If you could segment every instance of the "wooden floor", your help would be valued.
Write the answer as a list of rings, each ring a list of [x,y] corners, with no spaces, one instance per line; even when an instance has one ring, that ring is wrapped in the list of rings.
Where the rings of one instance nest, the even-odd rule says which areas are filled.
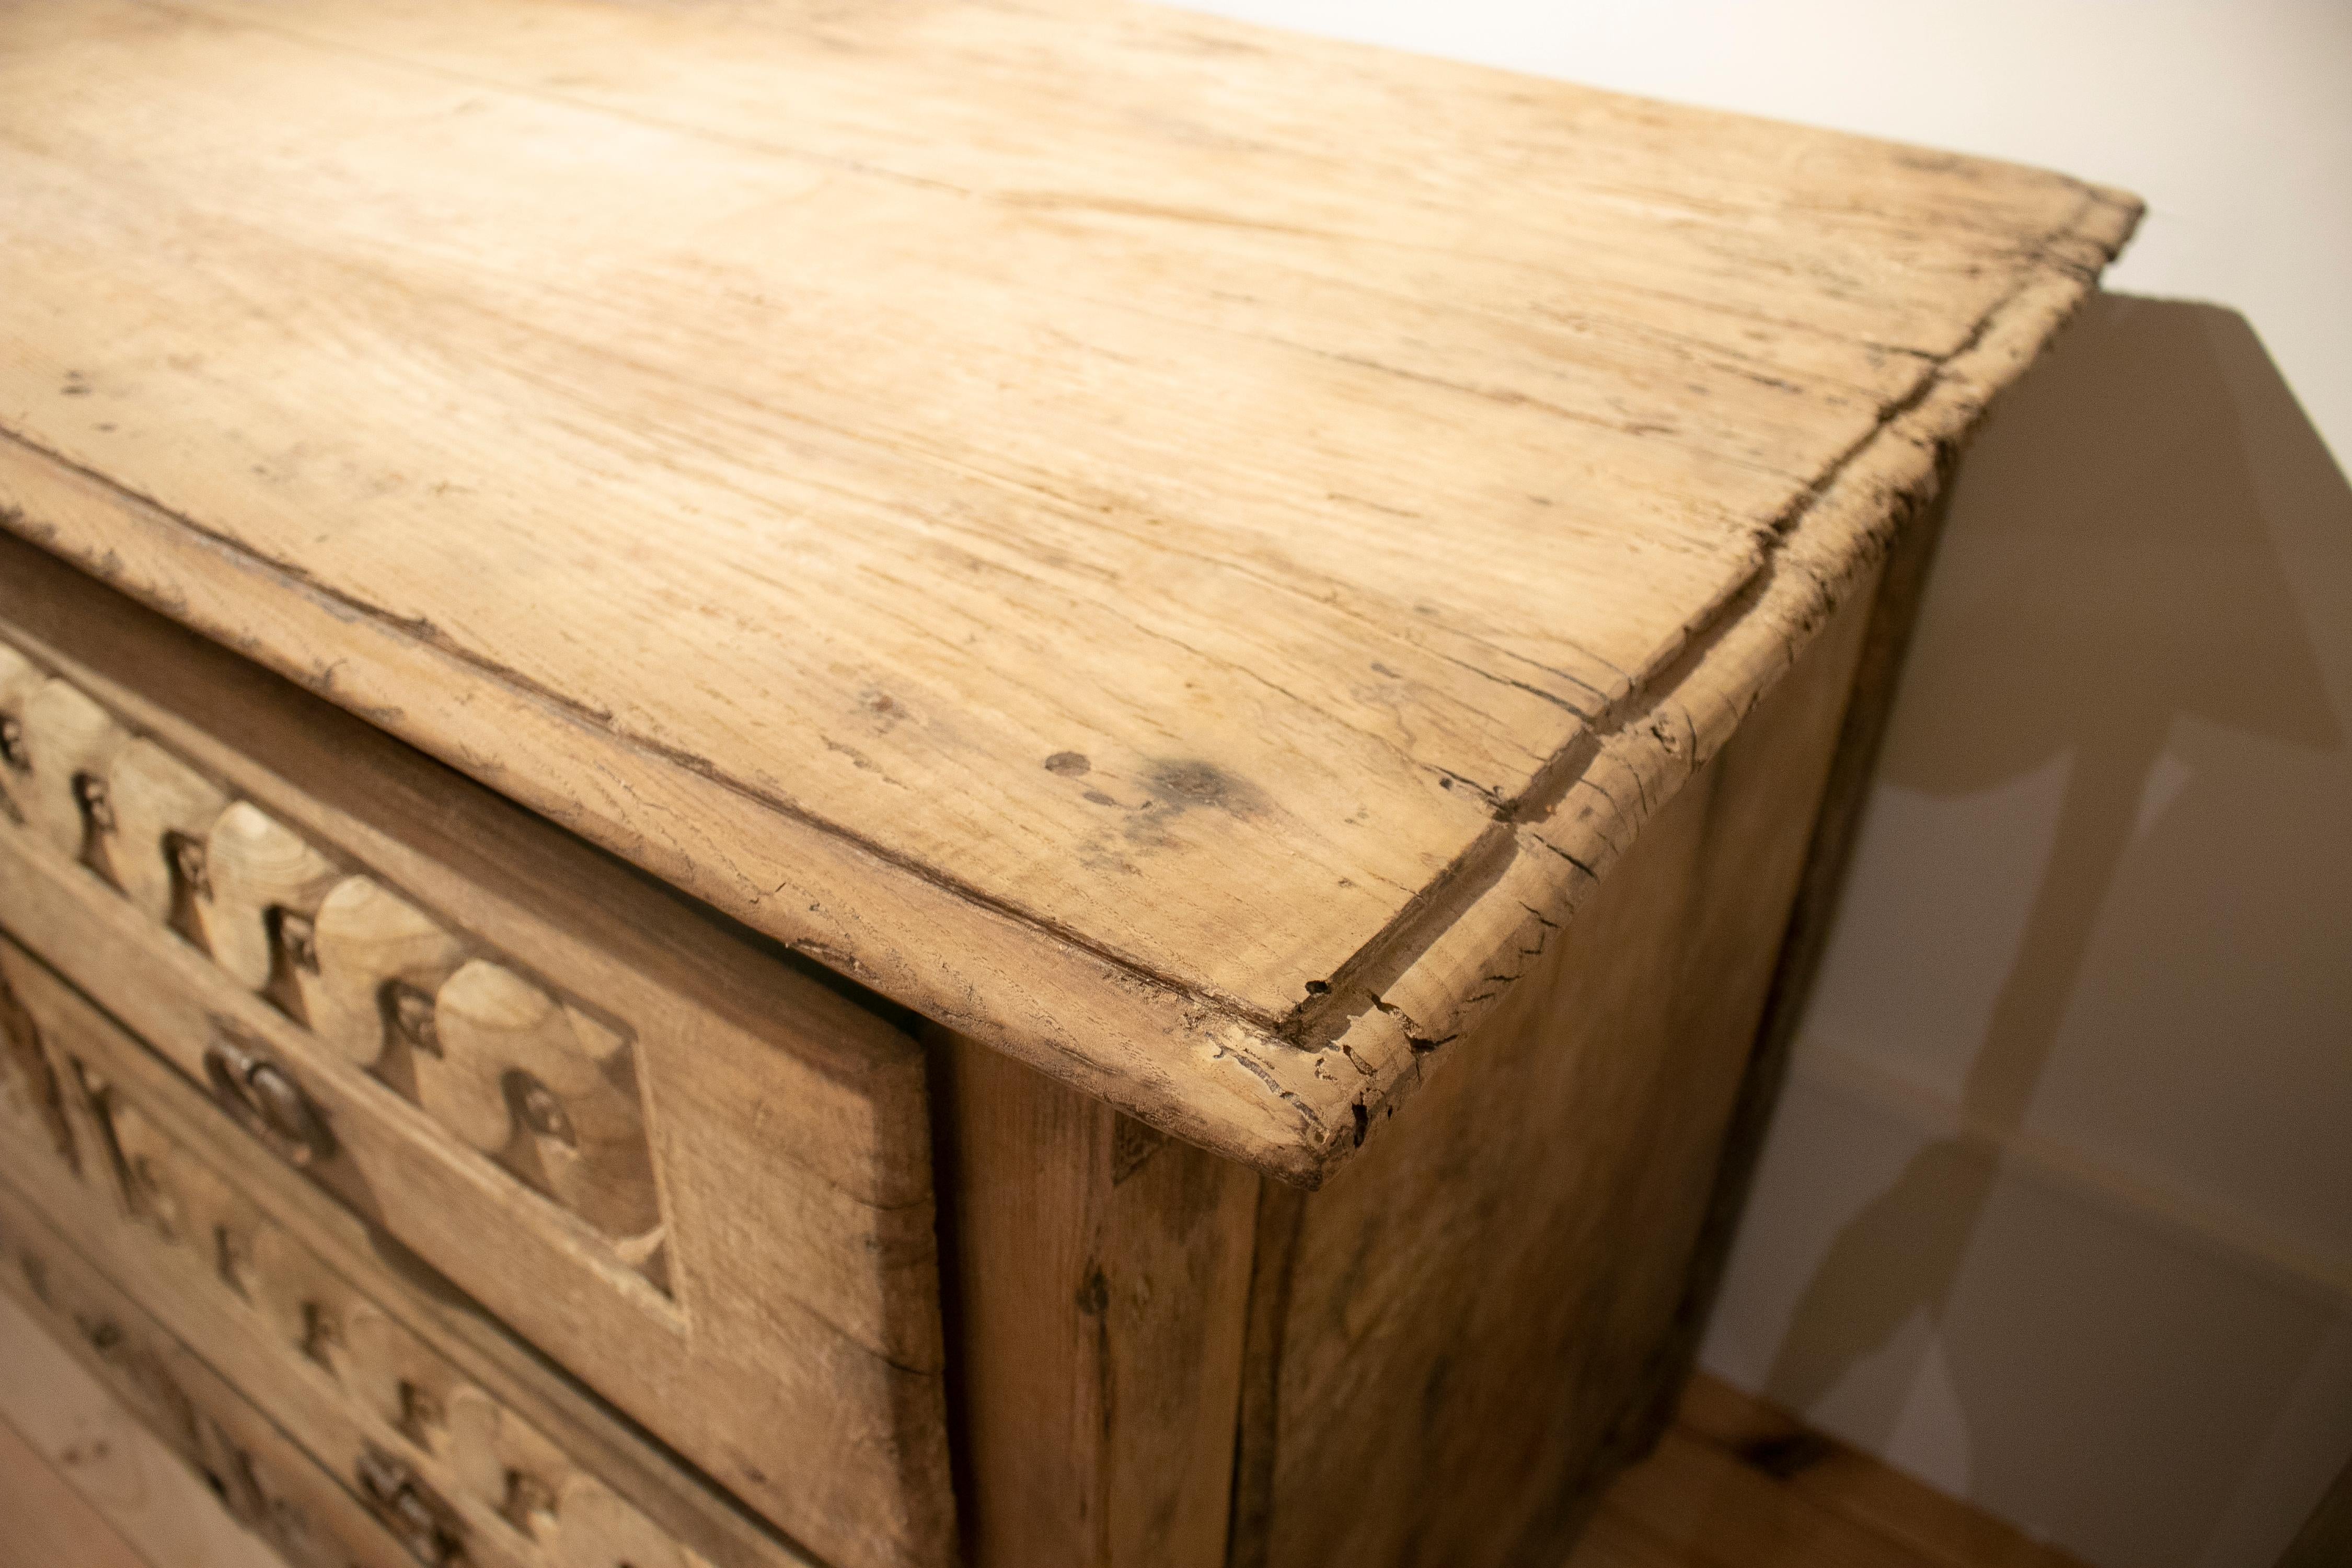
[[[1705,1375],[1686,1393],[1678,1423],[1653,1458],[1621,1479],[1566,1568],[2082,1568],[2074,1558],[2028,1541],[2006,1525],[1803,1427]],[[40,1331],[0,1297],[0,1568],[277,1568],[278,1559],[226,1521],[201,1485],[57,1347],[22,1338]]]
[[[1677,1422],[1651,1458],[1619,1479],[1566,1568],[2084,1568],[2080,1561],[1816,1432],[1702,1373],[1686,1390]]]

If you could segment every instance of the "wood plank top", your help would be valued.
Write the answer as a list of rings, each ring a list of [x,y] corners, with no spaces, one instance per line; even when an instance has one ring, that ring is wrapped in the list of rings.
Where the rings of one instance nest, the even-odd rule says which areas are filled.
[[[1185,1137],[1298,1182],[1318,1180],[1511,979],[1678,779],[1721,742],[1934,480],[1937,458],[2042,343],[2129,233],[2131,198],[2048,174],[1104,0],[730,5],[100,0],[0,13],[0,521],[853,977]]]

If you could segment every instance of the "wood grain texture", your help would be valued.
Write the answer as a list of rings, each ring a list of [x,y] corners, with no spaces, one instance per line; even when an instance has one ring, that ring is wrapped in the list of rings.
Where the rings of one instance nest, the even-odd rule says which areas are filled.
[[[869,985],[1181,1135],[1300,1183],[1318,1180],[1419,1077],[1411,1042],[1462,1035],[1508,985],[1529,918],[1555,921],[1789,663],[1990,394],[2029,359],[2129,230],[2131,199],[2045,174],[1122,5],[614,7],[565,0],[483,5],[103,2],[0,21],[0,182],[12,218],[0,289],[0,502],[9,525]]]
[[[1162,1136],[975,1043],[940,1032],[950,1226],[957,1258],[955,1328],[964,1450],[966,1560],[979,1568],[1221,1568],[1225,1561],[1244,1317],[1259,1177],[1251,1172]]]
[[[1285,1251],[1260,1243],[1250,1339],[1272,1346],[1273,1373],[1246,1385],[1234,1561],[1237,1568],[1301,1568],[1331,1561],[1505,1566],[1558,1558],[1586,1515],[1670,1362],[1672,1317],[1706,1210],[1715,1160],[1762,1008],[1777,937],[1801,868],[1867,616],[1867,603],[1849,606],[1738,737],[1675,798],[1572,925],[1527,955],[1535,979],[1512,992],[1474,1035],[1436,1052],[1474,1051],[1398,1113],[1382,1152],[1295,1205]]]
[[[152,1568],[145,1558],[5,1419],[0,1419],[0,1520],[8,1521],[5,1533],[0,1533],[0,1568]],[[38,1331],[11,1321],[20,1316],[11,1303],[0,1312],[0,1336]],[[277,1567],[257,1546],[257,1554],[271,1568]]]
[[[1654,1408],[1627,1436],[1633,1451],[1641,1452],[1675,1420],[1676,1398],[1696,1365],[1702,1336],[1716,1301],[1785,1078],[1795,1039],[1833,923],[1917,609],[1942,530],[1946,507],[1941,494],[1895,541],[1880,569],[1852,688],[1847,698],[1802,873],[1780,942],[1762,1017],[1717,1163],[1708,1209],[1655,1385]]]
[[[336,1475],[353,1476],[361,1456],[374,1452],[421,1474],[482,1568],[523,1568],[592,1557],[619,1523],[700,1550],[692,1568],[771,1568],[810,1561],[498,1330],[465,1298],[393,1244],[331,1209],[321,1220],[316,1191],[271,1163],[254,1163],[201,1098],[4,942],[0,968],[31,1004],[60,1072],[81,1087],[73,1106],[87,1142],[107,1146],[110,1157],[78,1173],[20,1133],[0,1137],[0,1173],[71,1241],[72,1249]],[[592,1523],[572,1531],[558,1504],[579,1476],[596,1480]]]
[[[258,931],[278,927],[263,994],[31,828],[0,824],[0,922],[198,1085],[223,1040],[273,1060],[332,1132],[333,1149],[303,1167],[311,1181],[422,1257],[814,1552],[849,1567],[943,1558],[953,1537],[923,1056],[911,1038],[792,959],[430,761],[17,541],[0,542],[0,617],[14,646],[292,833],[436,919],[479,960],[449,1021],[451,1049],[495,1054],[519,1089],[515,1141],[494,1163],[446,1120],[357,1060],[346,1033],[313,1034],[304,1020],[334,1013],[319,984],[367,923],[315,903],[312,974],[289,975],[283,917],[238,899]],[[435,960],[397,933],[362,944],[392,966]],[[625,1071],[614,1061],[614,1024],[633,1031]],[[646,1199],[657,1182],[664,1225],[646,1232]],[[544,1117],[529,1111],[532,1086],[549,1097]],[[629,1249],[640,1235],[660,1244],[651,1258]]]
[[[1738,1458],[1762,1481],[1793,1500],[1795,1512],[1809,1505],[1834,1513],[1894,1543],[1911,1557],[1939,1568],[2081,1568],[2080,1560],[2046,1542],[2032,1540],[1997,1518],[1811,1428],[1785,1412],[1701,1372],[1682,1387],[1675,1427],[1689,1443],[1721,1449]],[[1717,1538],[1714,1550],[1764,1564],[1770,1555],[1763,1550],[1742,1551]],[[1670,1474],[1697,1469],[1685,1455],[1669,1457],[1657,1468]],[[1685,1519],[1706,1510],[1706,1503],[1696,1496],[1675,1511]],[[1656,1483],[1636,1479],[1627,1489],[1629,1505]]]
[[[1617,1479],[1562,1568],[2084,1568],[2080,1559],[1801,1424],[1780,1410],[1701,1373],[1684,1388],[1675,1421],[1654,1454]]]
[[[297,1446],[243,1394],[76,1251],[71,1241],[5,1182],[0,1182],[0,1289],[132,1413],[144,1428],[192,1470],[215,1513],[233,1521],[272,1550],[251,1554],[261,1564],[281,1558],[289,1568],[404,1568],[417,1561],[318,1459]],[[191,1552],[166,1553],[157,1567],[196,1559],[209,1531],[191,1531]],[[492,1558],[482,1568],[510,1568]]]

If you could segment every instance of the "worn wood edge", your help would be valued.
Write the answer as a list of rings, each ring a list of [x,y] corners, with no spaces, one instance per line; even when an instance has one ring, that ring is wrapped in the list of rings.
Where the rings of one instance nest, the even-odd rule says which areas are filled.
[[[772,1122],[788,1132],[774,1162],[800,1198],[791,1212],[760,1211],[772,1234],[834,1256],[891,1259],[873,1293],[788,1286],[781,1293],[798,1312],[906,1373],[935,1376],[940,1359],[933,1289],[903,1261],[902,1247],[929,1240],[934,1230],[931,1168],[920,1132],[931,1121],[918,1076],[923,1062],[913,1042],[892,1036],[888,1046],[901,1070],[868,1072],[856,1089],[872,1100],[876,1126],[859,1130],[884,1154],[898,1141],[884,1133],[902,1122],[914,1146],[900,1158],[852,1161],[805,1158],[806,1127],[856,1108],[823,1099],[824,1073],[791,1078]],[[15,935],[100,1010],[121,1022],[141,1016],[134,991],[116,988],[131,961],[90,956],[102,952],[143,955],[142,968],[176,974],[187,1017],[236,1020],[244,1033],[316,1071],[324,1065],[338,1103],[376,1126],[384,1142],[429,1160],[492,1211],[506,1215],[513,1176],[460,1142],[453,1130],[396,1089],[383,1095],[352,1074],[307,1027],[217,973],[202,952],[161,933],[94,876],[0,824],[0,889],[31,900],[24,930],[0,930],[0,948]],[[676,1292],[650,1285],[620,1254],[614,1237],[549,1195],[545,1205],[529,1205],[518,1223],[577,1269],[676,1337],[688,1337],[693,1318]],[[698,1044],[713,1048],[730,1040],[730,1025],[696,1000],[648,980],[642,992],[599,992],[645,1004],[635,1015],[654,1019],[657,1004],[669,1015],[663,1026],[693,1028]],[[665,1141],[655,1120],[648,1149],[670,1161],[667,1182],[703,1162],[685,1152],[692,1140]],[[677,1074],[666,1065],[683,1053],[670,1047],[661,1074],[642,1068],[647,1099],[657,1110]],[[737,1047],[779,1049],[797,1068],[805,1058],[759,1037],[736,1037]],[[680,1215],[673,1200],[665,1211],[672,1237]],[[145,1034],[151,1048],[166,1037],[151,1025]]]
[[[136,495],[0,431],[0,526],[442,760],[487,785],[849,978],[1179,1137],[1286,1179],[1309,1182],[1347,1127],[1324,1121],[1311,1061],[1265,1027],[1040,931],[856,844],[793,817],[682,760],[640,752],[628,780],[588,776],[566,762],[590,721],[535,692],[489,678],[452,654],[210,535]],[[432,687],[474,694],[422,715],[402,705],[405,693]]]
[[[1842,898],[1847,872],[1916,620],[1916,611],[1944,526],[1947,497],[1940,493],[1889,552],[1873,604],[1858,677],[1849,698],[1796,900],[1790,912],[1766,1002],[1717,1162],[1702,1229],[1675,1320],[1650,1371],[1651,1404],[1632,1415],[1619,1435],[1619,1458],[1628,1460],[1648,1451],[1676,1419],[1677,1401],[1691,1376],[1785,1079],[1799,1023],[1809,1000]]]
[[[0,526],[25,538],[851,979],[1179,1137],[1299,1186],[1318,1186],[1411,1092],[1444,1043],[1465,1032],[1529,966],[1648,819],[1775,684],[1903,523],[1934,491],[1940,463],[2089,291],[2138,221],[2137,198],[2087,184],[2076,216],[2041,244],[2024,281],[1927,380],[1808,492],[1761,550],[1759,569],[1670,662],[1543,769],[1529,795],[1499,809],[1496,826],[1288,1018],[1268,1019],[1230,999],[1197,993],[723,776],[698,759],[620,740],[588,714],[410,626],[359,605],[14,433],[0,430]],[[629,776],[587,777],[565,761],[583,731],[630,751]],[[473,695],[419,715],[402,696],[436,686]]]
[[[1946,475],[1996,395],[2019,376],[2095,288],[2098,273],[2127,239],[2142,208],[2134,196],[2088,186],[2077,219],[2044,242],[2042,264],[1989,316],[1964,347],[1836,468],[1783,528],[1746,594],[1656,681],[1633,694],[1582,740],[1583,765],[1556,786],[1553,798],[1507,813],[1497,863],[1466,879],[1475,890],[1443,913],[1427,942],[1376,966],[1327,1009],[1357,1009],[1311,1051],[1327,1066],[1319,1079],[1353,1079],[1350,1110],[1359,1146],[1444,1058],[1444,1046],[1467,1033],[1528,973],[1653,816],[1724,744],[1939,495]],[[1316,1173],[1325,1176],[1354,1151],[1336,1149]]]
[[[0,644],[68,681],[125,724],[234,795],[250,799],[286,826],[324,842],[331,858],[425,907],[483,951],[516,963],[520,941],[560,988],[582,960],[547,965],[550,951],[594,955],[646,976],[648,995],[672,995],[788,1054],[810,1070],[868,1094],[909,1092],[921,1072],[921,1048],[866,997],[840,995],[824,983],[831,973],[789,959],[781,975],[761,933],[726,925],[669,887],[584,845],[433,759],[118,595],[0,533]],[[928,1174],[814,1173],[877,1206],[916,1203],[929,1195]],[[482,907],[471,921],[449,906],[452,885]],[[623,1011],[616,1020],[640,1037],[648,1027]],[[486,922],[521,937],[473,929]]]

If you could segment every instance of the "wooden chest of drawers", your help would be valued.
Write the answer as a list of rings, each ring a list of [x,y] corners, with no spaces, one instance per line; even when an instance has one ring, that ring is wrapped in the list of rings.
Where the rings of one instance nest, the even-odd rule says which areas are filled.
[[[1600,1481],[1648,1442],[1685,1366],[1764,1117],[1927,553],[1942,465],[2126,237],[2135,203],[2064,179],[1113,5],[769,6],[105,0],[0,17],[0,1280],[207,1477],[226,1507],[291,1562],[630,1568],[1552,1563]]]
[[[384,1336],[405,1333],[400,1302],[372,1298],[290,1241],[246,1172],[293,1173],[560,1362],[597,1369],[595,1389],[767,1516],[824,1535],[841,1563],[937,1560],[950,1529],[937,1267],[922,1051],[906,1030],[837,994],[787,954],[688,905],[458,775],[16,542],[1,541],[0,671],[12,722],[0,827],[0,925],[25,946],[5,950],[17,1104],[52,1134],[19,1180],[77,1194],[68,1229],[145,1225],[256,1313],[242,1324],[296,1370],[331,1369],[371,1442],[441,1425],[404,1412],[404,1389],[446,1414],[453,1370],[404,1373]],[[514,1484],[554,1511],[561,1447],[523,1428]],[[496,1471],[475,1503],[510,1508]],[[221,1364],[211,1336],[181,1329],[180,1339]],[[6,1158],[38,1145],[28,1122]]]

